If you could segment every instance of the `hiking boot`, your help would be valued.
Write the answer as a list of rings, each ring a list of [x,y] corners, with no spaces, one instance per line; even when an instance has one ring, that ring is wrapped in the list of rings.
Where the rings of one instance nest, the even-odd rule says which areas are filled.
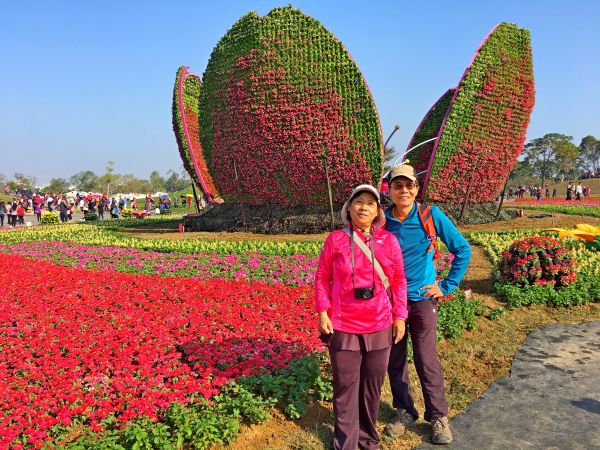
[[[403,409],[398,409],[397,413],[390,423],[386,425],[384,430],[384,434],[390,437],[395,438],[402,435],[405,431],[407,426],[412,425],[416,420],[407,410]]]
[[[447,417],[441,417],[443,418],[433,419],[431,424],[432,426],[432,433],[431,440],[433,444],[448,444],[452,442],[452,435]]]

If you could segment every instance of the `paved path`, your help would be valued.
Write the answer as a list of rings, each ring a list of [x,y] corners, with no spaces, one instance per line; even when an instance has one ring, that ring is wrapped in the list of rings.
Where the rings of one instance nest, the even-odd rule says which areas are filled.
[[[457,416],[451,421],[455,442],[444,448],[464,449],[600,449],[600,320],[575,325],[565,324],[544,326],[532,332],[516,354],[510,376],[493,383],[484,394],[470,405],[465,412]],[[423,443],[419,448],[428,449],[441,447]]]
[[[35,226],[39,225],[36,215],[30,212],[26,212],[24,219],[25,222],[30,222],[31,226]],[[73,218],[72,222],[77,222],[83,219],[83,213],[78,211],[73,211]],[[4,227],[8,227],[6,216],[4,222]],[[105,213],[105,218],[109,218],[110,214]],[[25,225],[17,225],[21,227]],[[53,212],[57,212],[56,210]]]

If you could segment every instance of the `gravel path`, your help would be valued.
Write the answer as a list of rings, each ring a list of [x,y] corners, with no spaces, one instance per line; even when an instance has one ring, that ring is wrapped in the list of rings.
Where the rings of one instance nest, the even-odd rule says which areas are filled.
[[[515,356],[510,376],[493,383],[484,394],[470,405],[465,412],[455,417],[451,422],[455,442],[445,448],[467,449],[600,449],[600,385],[598,378],[600,371],[600,320],[579,324],[565,324],[544,326],[532,332]],[[417,448],[441,448],[430,444],[423,444]]]

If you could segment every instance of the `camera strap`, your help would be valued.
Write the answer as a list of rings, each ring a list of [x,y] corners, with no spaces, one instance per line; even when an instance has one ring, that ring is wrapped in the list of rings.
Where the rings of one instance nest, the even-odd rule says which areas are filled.
[[[358,235],[354,234],[353,229],[345,228],[343,231],[350,236],[351,240],[351,251],[352,265],[353,283],[354,281],[354,241],[358,246],[369,259],[371,259],[374,268],[377,272],[385,288],[385,289],[389,289],[390,285],[389,281],[382,268],[379,262],[374,255],[374,237],[372,237],[371,242],[371,246],[372,250],[370,250]]]

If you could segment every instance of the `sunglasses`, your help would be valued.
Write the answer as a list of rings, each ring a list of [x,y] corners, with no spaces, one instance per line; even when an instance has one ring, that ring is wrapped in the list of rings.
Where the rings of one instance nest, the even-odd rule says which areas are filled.
[[[417,185],[417,184],[413,182],[410,182],[406,183],[392,183],[391,187],[397,190],[405,188],[409,190],[411,190],[418,186]]]

